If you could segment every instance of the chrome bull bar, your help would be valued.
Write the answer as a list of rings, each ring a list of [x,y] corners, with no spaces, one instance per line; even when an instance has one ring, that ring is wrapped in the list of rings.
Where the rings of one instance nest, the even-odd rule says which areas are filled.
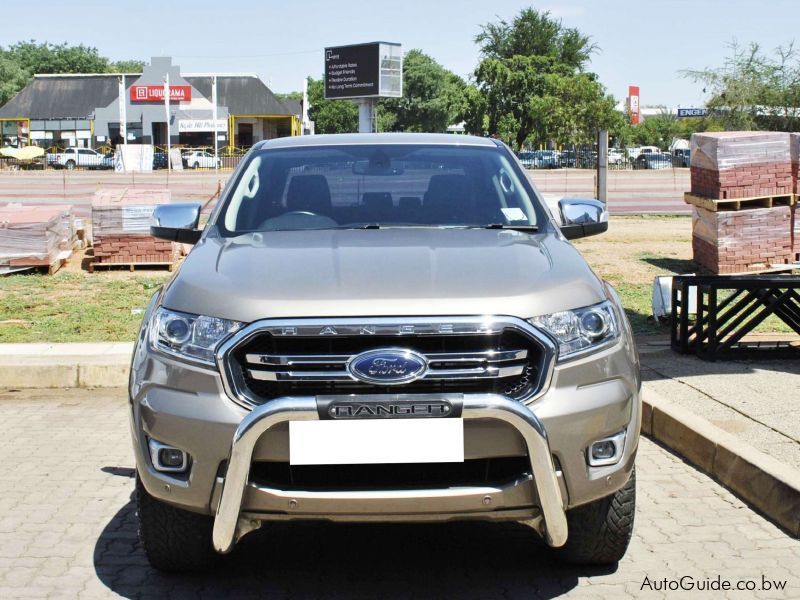
[[[254,448],[262,435],[269,429],[282,422],[320,419],[316,397],[283,397],[268,402],[253,409],[242,421],[234,434],[226,472],[223,480],[213,528],[213,546],[220,553],[229,553],[240,537],[254,528],[249,519],[242,518],[242,504],[247,486]],[[521,403],[496,394],[463,395],[462,419],[496,419],[506,422],[517,429],[526,442],[533,481],[536,488],[543,519],[541,533],[549,546],[560,547],[566,542],[568,533],[565,505],[554,466],[545,429],[533,412]],[[401,494],[407,496],[407,490]]]

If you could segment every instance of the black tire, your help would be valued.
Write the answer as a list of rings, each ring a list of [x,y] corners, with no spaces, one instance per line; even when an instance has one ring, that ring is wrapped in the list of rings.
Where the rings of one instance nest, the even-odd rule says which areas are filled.
[[[633,532],[635,508],[635,469],[626,484],[614,494],[568,511],[567,516],[569,532],[567,544],[558,550],[561,558],[569,563],[589,565],[610,565],[618,562],[625,554]]]
[[[198,169],[199,167],[199,162],[195,162],[193,165],[193,169]]]
[[[139,539],[149,563],[160,571],[173,573],[198,571],[210,567],[222,557],[214,551],[212,544],[213,518],[177,508],[156,499],[147,492],[137,475],[136,479],[138,528]]]
[[[66,163],[66,169],[70,170],[74,170],[76,166],[76,163],[72,160],[68,160]]]

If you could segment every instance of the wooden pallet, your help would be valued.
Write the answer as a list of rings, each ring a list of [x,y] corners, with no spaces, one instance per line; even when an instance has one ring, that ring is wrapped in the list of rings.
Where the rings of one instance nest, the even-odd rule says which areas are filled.
[[[137,267],[166,267],[169,272],[173,271],[177,263],[176,261],[164,262],[97,262],[93,261],[87,264],[88,273],[93,273],[96,268],[126,267],[131,271],[135,271]]]
[[[778,206],[793,206],[797,200],[797,195],[791,194],[785,194],[747,197],[743,198],[729,198],[723,199],[709,198],[695,195],[687,191],[684,195],[684,201],[688,204],[696,206],[713,212],[724,211],[736,211],[744,209],[761,208],[770,208]]]
[[[33,259],[31,263],[23,263],[10,265],[6,264],[0,265],[0,267],[11,267],[15,269],[35,269],[38,271],[44,271],[46,270],[49,275],[53,275],[65,265],[68,259],[66,258],[58,258],[52,262],[49,262],[45,260],[37,260]]]

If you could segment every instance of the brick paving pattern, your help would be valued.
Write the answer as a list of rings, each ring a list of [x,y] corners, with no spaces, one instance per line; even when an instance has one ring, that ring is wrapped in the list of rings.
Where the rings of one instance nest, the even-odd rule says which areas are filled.
[[[635,536],[627,555],[616,569],[591,569],[559,565],[527,527],[517,524],[466,524],[397,526],[309,524],[279,524],[247,537],[219,570],[192,577],[165,576],[150,570],[138,545],[132,496],[132,462],[124,390],[0,392],[0,598],[254,598],[325,597],[548,598],[564,595],[582,598],[665,597],[665,593],[641,588],[646,576],[653,586],[667,578],[755,580],[760,588],[762,578],[788,581],[786,591],[667,592],[666,597],[705,598],[800,598],[800,543],[761,517],[715,482],[650,441],[643,439],[638,463],[639,495]]]

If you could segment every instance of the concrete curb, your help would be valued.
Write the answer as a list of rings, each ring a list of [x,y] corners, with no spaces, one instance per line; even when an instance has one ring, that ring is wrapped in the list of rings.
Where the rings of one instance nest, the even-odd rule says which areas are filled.
[[[52,388],[123,387],[127,385],[133,343],[82,343],[80,344],[0,344],[0,388],[23,389]]]
[[[800,537],[800,472],[759,451],[690,411],[670,402],[651,390],[644,384],[643,392],[642,432],[675,452],[716,479],[742,499],[785,529],[794,537]]]

